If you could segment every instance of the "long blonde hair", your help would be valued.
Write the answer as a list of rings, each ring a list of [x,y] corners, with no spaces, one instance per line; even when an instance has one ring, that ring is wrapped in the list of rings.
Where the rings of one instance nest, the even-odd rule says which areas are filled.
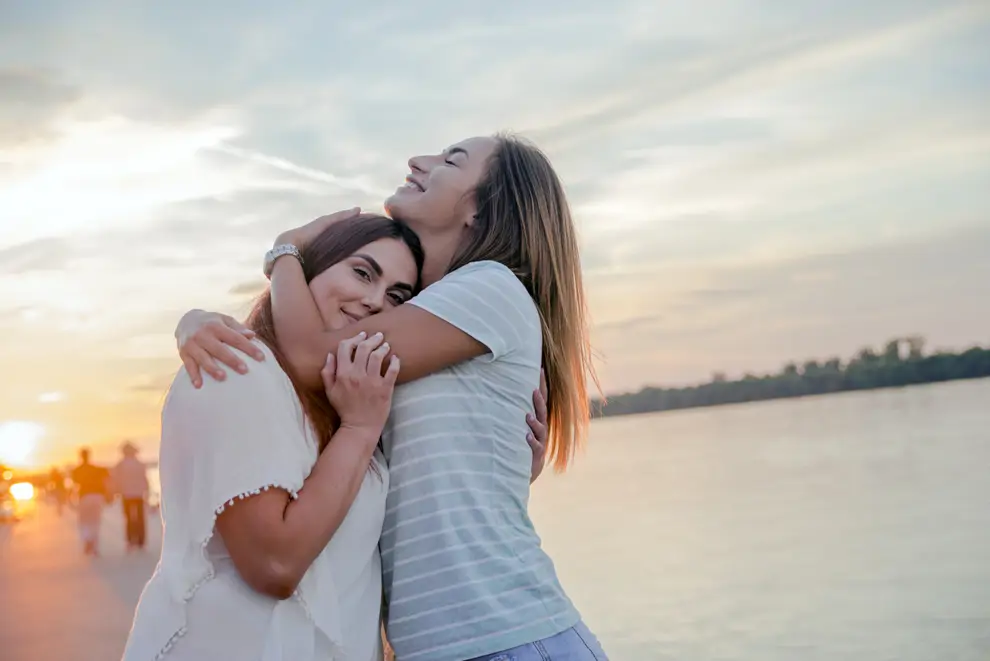
[[[543,361],[549,390],[547,459],[559,473],[566,468],[586,439],[590,419],[588,379],[600,390],[592,359],[590,343],[588,311],[583,286],[577,234],[563,187],[548,158],[537,147],[515,136],[501,134],[496,136],[498,146],[490,158],[487,171],[475,191],[477,212],[470,237],[451,263],[450,271],[475,261],[490,260],[504,264],[519,277],[538,307],[542,325]]]

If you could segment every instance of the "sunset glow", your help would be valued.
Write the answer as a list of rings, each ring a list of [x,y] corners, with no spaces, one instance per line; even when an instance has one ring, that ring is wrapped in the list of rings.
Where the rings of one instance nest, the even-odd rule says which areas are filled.
[[[44,428],[36,423],[24,421],[9,421],[0,423],[0,463],[13,466],[26,466],[31,464],[38,442],[45,434]]]
[[[31,483],[25,482],[17,483],[10,486],[10,494],[15,500],[23,502],[33,500],[35,493],[34,487]]]

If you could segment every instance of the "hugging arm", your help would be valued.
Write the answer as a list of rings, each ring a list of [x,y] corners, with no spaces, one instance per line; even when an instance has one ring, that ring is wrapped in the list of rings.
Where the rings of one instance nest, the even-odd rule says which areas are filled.
[[[392,354],[402,359],[398,383],[407,382],[488,352],[485,345],[446,321],[414,305],[405,304],[369,317],[340,330],[325,329],[298,260],[283,257],[277,261],[272,273],[272,306],[280,348],[298,380],[307,387],[319,387],[320,371],[328,354],[338,351],[340,343],[363,331],[368,337],[381,332],[389,343]],[[247,367],[225,345],[242,350],[258,359],[262,358],[250,344],[251,333],[229,318],[195,310],[183,316],[176,331],[181,357],[195,385],[202,384],[200,366],[215,378],[224,378],[222,369],[216,364],[217,360],[243,373]]]
[[[399,383],[410,381],[488,352],[488,348],[473,337],[440,318],[414,305],[405,304],[369,317],[338,331],[325,329],[315,302],[307,285],[301,265],[296,259],[282,258],[276,262],[272,274],[272,307],[280,345],[296,376],[307,386],[319,385],[319,372],[328,353],[337,351],[339,343],[361,332],[369,336],[382,332],[394,355],[401,359],[401,368],[398,378]]]

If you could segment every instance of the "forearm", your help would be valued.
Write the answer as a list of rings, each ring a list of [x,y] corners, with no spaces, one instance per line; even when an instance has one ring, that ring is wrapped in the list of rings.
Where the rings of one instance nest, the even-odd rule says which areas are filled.
[[[369,468],[374,450],[374,439],[369,439],[366,431],[343,428],[333,435],[333,439],[321,454],[299,493],[297,498],[288,502],[281,520],[261,548],[275,575],[286,578],[294,587],[330,541],[349,511]]]
[[[368,472],[374,451],[374,439],[367,438],[370,432],[344,427],[337,431],[317,462],[297,498],[287,507],[284,521],[288,539],[293,541],[287,551],[287,557],[301,576],[329,542],[346,516]]]
[[[294,259],[282,258],[275,263],[271,280],[272,306],[278,344],[298,380],[306,387],[319,388],[322,384],[320,373],[329,352],[336,352],[339,343],[363,332],[370,336],[380,331],[391,346],[391,353],[402,360],[397,382],[405,383],[487,352],[487,347],[448,323],[412,304],[406,304],[367,317],[344,328],[333,330],[324,328],[321,316],[305,280],[301,265]]]
[[[283,257],[275,262],[271,277],[271,300],[278,344],[297,375],[306,375],[305,382],[314,388],[320,384],[319,373],[326,359],[326,352],[322,351],[323,346],[320,342],[320,335],[325,330],[320,312],[308,286],[301,264],[291,257]],[[311,376],[315,367],[315,377]]]

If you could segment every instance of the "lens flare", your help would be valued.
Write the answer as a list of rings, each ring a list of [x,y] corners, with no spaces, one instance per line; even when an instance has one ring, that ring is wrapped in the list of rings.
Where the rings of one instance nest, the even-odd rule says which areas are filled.
[[[32,484],[27,482],[22,482],[11,485],[9,491],[11,496],[16,500],[22,502],[32,500],[34,497],[34,488]]]

